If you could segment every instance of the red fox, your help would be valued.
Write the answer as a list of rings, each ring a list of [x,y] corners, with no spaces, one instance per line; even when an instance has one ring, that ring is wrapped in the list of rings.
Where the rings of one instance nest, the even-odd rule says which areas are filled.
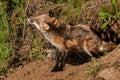
[[[64,26],[54,17],[49,16],[49,14],[47,13],[34,17],[32,17],[28,18],[28,22],[36,27],[53,46],[55,46],[57,50],[55,59],[56,63],[53,69],[52,68],[52,72],[60,70],[63,70],[67,56],[70,50],[75,49],[79,51],[80,49],[84,49],[82,50],[91,57],[93,57],[92,52],[96,53],[100,51],[107,50],[105,49],[109,50],[104,46],[105,43],[106,45],[105,41],[103,45],[103,43],[90,29],[89,26],[79,24],[79,25],[72,26],[68,25],[64,25]]]
[[[52,70],[52,72],[60,70],[61,67],[61,70],[64,66],[66,58],[68,53],[67,54],[68,50],[68,49],[66,45],[65,44],[65,40],[63,36],[59,30],[57,30],[57,26],[59,26],[59,23],[56,21],[58,20],[53,17],[52,18],[48,16],[50,15],[46,14],[42,14],[42,15],[35,17],[28,18],[28,22],[33,25],[39,30],[41,31],[41,32],[50,43],[58,49],[56,53],[56,57],[55,58],[56,62],[55,66]],[[59,54],[64,53],[63,56],[65,57],[61,58],[60,57],[61,55]],[[62,62],[60,63],[60,58]],[[60,68],[59,66],[60,65]]]

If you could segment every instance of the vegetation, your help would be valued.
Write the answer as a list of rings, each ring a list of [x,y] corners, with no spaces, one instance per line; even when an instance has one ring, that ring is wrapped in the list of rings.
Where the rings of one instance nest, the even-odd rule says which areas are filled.
[[[108,8],[105,6],[101,6],[101,8],[103,12],[100,12],[99,15],[101,20],[107,19],[106,20],[106,22],[102,24],[101,29],[103,29],[112,21],[116,20],[120,15],[120,11],[118,9],[118,5],[116,0],[112,0],[112,5],[114,10],[115,10],[113,14],[109,13]]]
[[[55,7],[60,7],[60,5],[62,5],[61,8],[66,10],[62,10],[60,14],[59,12],[60,16],[61,14],[62,16],[65,20],[62,22],[74,24],[78,24],[79,22],[78,21],[79,15],[80,17],[81,7],[84,0],[49,0],[55,3],[54,6]],[[64,9],[65,4],[66,6]],[[64,5],[64,6],[63,7],[63,5]],[[57,15],[57,17],[58,17],[58,16]]]
[[[9,38],[10,34],[9,36],[10,30],[8,20],[6,10],[5,12],[5,7],[7,7],[3,5],[7,3],[4,3],[0,2],[0,73],[1,71],[6,72],[7,71],[8,63],[7,61],[9,60],[7,60],[10,55],[11,55],[13,50],[11,48],[9,42]]]
[[[37,57],[42,58],[43,56],[43,51],[39,50],[43,48],[43,45],[47,42],[43,41],[39,41],[38,38],[34,38],[36,39],[32,39],[34,44],[32,49],[30,51],[29,57],[31,60],[36,58]]]
[[[5,0],[1,0],[0,3],[0,19],[1,17],[0,22],[0,73],[1,73],[0,75],[3,73],[1,72],[5,73],[9,71],[9,65],[10,67],[9,62],[10,56],[15,53],[13,47],[12,42],[15,36],[17,36],[16,28],[16,24],[17,26],[19,21],[19,24],[23,23],[23,15],[20,13],[23,13],[23,8],[22,3],[23,5],[22,0],[21,1],[17,0],[10,0],[12,1]],[[18,18],[14,19],[14,15],[15,13],[19,13],[20,14]]]
[[[91,64],[87,66],[87,70],[86,77],[88,77],[95,76],[99,71],[100,73],[101,68],[102,70],[104,66],[103,64],[93,65],[92,66]]]

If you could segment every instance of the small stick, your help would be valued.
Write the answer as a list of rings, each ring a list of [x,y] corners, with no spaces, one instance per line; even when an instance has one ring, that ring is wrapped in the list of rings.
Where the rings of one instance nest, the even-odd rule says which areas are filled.
[[[28,0],[27,3],[24,13],[24,24],[23,32],[23,36],[22,40],[24,40],[25,34],[25,29],[26,23],[25,22],[26,22],[25,18],[26,14],[30,1],[31,0]]]

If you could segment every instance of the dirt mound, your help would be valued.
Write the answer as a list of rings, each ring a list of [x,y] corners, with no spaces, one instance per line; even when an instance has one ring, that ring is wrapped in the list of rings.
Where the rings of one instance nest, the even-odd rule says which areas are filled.
[[[103,79],[108,80],[118,80],[120,79],[119,74],[120,76],[120,70],[119,72],[120,66],[120,59],[119,61],[120,56],[119,51],[120,53],[120,44],[117,48],[106,56],[101,58],[96,61],[93,60],[92,62],[86,63],[79,65],[75,66],[68,64],[67,63],[64,69],[64,71],[58,72],[53,72],[52,74],[51,70],[54,65],[53,66],[54,62],[55,61],[48,60],[47,62],[44,60],[36,60],[24,66],[21,66],[17,68],[13,74],[8,74],[8,77],[4,80],[99,80]],[[97,67],[95,69],[96,64],[98,66],[98,67]],[[88,69],[86,68],[90,68],[90,72]],[[98,68],[99,67],[100,68],[98,71]],[[94,72],[95,70],[96,74]],[[94,69],[93,71],[91,70]],[[91,69],[90,67],[91,65]],[[103,66],[100,66],[101,65]]]
[[[20,67],[17,69],[16,70],[12,75],[10,74],[9,74],[7,79],[5,80],[76,80],[76,79],[80,80],[78,79],[83,80],[87,80],[87,76],[85,79],[84,75],[85,77],[85,68],[86,64],[81,65],[77,66],[73,66],[68,64],[66,64],[66,66],[64,70],[65,71],[59,72],[51,73],[51,69],[53,66],[53,62],[47,62],[39,60],[32,62],[22,67]]]

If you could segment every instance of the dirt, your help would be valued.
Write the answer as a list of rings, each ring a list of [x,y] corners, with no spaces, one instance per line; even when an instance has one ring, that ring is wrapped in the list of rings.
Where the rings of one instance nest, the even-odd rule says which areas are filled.
[[[52,74],[51,70],[53,66],[53,61],[51,62],[47,62],[39,60],[35,60],[37,61],[34,61],[22,67],[18,67],[20,68],[16,69],[15,74],[14,72],[11,76],[9,73],[8,77],[9,76],[6,80],[87,80],[87,77],[83,77],[87,74],[85,74],[86,70],[85,72],[85,66],[88,64],[85,64],[77,66],[73,66],[69,64],[66,64],[65,69],[64,67],[64,71],[58,72],[53,72]]]
[[[94,61],[94,60],[90,62],[82,64],[75,66],[76,65],[66,64],[64,70],[65,71],[55,72],[51,72],[51,68],[52,69],[54,65],[54,61],[52,60],[47,60],[47,61],[39,59],[33,61],[23,66],[18,66],[20,67],[16,68],[15,72],[11,74],[12,73],[8,74],[8,75],[6,79],[4,80],[105,80],[103,79],[108,80],[119,80],[120,78],[120,70],[119,72],[120,68],[120,61],[119,59],[120,55],[119,51],[120,53],[120,44],[115,50],[103,57],[99,59],[96,60],[98,61]],[[99,65],[102,64],[104,65],[104,68],[100,68],[102,69],[94,76],[94,75],[90,75],[92,76],[87,77],[90,72],[87,68],[89,67],[87,66],[91,66],[94,67],[94,65]],[[92,74],[92,72],[90,73]]]
[[[27,63],[16,66],[15,69],[8,73],[5,79],[6,80],[120,80],[120,76],[119,78],[120,72],[120,59],[119,61],[120,55],[120,44],[116,49],[111,52],[104,55],[101,58],[97,59],[93,59],[90,61],[82,63],[77,65],[73,65],[72,63],[66,63],[64,70],[59,72],[51,72],[51,70],[55,64],[54,59],[40,59],[36,58],[27,62]],[[101,0],[98,0],[97,4],[96,1],[93,0],[93,1],[86,0],[86,3],[82,10],[84,7],[83,13],[86,13],[78,18],[84,18],[82,19],[84,20],[76,22],[78,23],[81,22],[85,24],[91,24],[91,21],[98,15],[99,11],[100,8],[96,7],[96,6],[99,1],[99,7],[101,3],[102,4]],[[48,11],[48,7],[53,9],[56,5],[52,5],[54,4],[48,0],[31,0],[31,2],[29,6],[27,7],[29,8],[27,12],[28,12],[27,15],[34,15],[41,14],[47,11]],[[23,45],[18,52],[19,57],[25,56],[26,58],[26,54],[29,54],[31,50],[32,46],[32,41],[27,38],[24,40]],[[61,16],[62,11],[59,15],[55,14],[55,16],[58,16],[58,19],[66,23],[70,22],[71,23],[74,16],[70,17],[69,15],[70,18],[63,16]],[[28,34],[30,35],[31,34],[35,34],[35,37],[39,37],[40,40],[44,39],[40,37],[42,37],[37,31],[38,30],[31,30],[31,32],[29,33],[30,29],[26,28],[27,29],[25,33],[27,37],[29,37]],[[59,4],[59,6],[64,6],[62,7],[63,9],[61,10],[64,10],[65,5],[67,5],[69,8],[69,4],[63,4]],[[91,5],[93,7],[88,8],[84,8]],[[48,47],[48,43],[45,42],[45,46],[47,45]],[[103,0],[104,3],[107,4],[106,1]],[[46,48],[44,46],[43,45],[42,49]],[[94,12],[96,12],[92,15],[90,15]],[[109,2],[111,0],[108,0],[108,4]],[[45,51],[43,50],[39,49],[41,50],[39,51]],[[27,2],[27,0],[26,0],[26,4]],[[66,10],[67,8],[67,7],[65,8]],[[88,11],[91,10],[91,12]],[[56,12],[59,13],[59,12],[60,11]],[[86,12],[87,10],[88,12],[88,13]],[[75,24],[77,24],[76,23],[72,23]],[[98,24],[97,22],[96,24]],[[42,5],[39,5],[40,4]],[[63,18],[64,17],[66,18]],[[68,20],[69,19],[71,20]],[[99,67],[96,67],[97,66]],[[110,74],[107,74],[108,73]]]

